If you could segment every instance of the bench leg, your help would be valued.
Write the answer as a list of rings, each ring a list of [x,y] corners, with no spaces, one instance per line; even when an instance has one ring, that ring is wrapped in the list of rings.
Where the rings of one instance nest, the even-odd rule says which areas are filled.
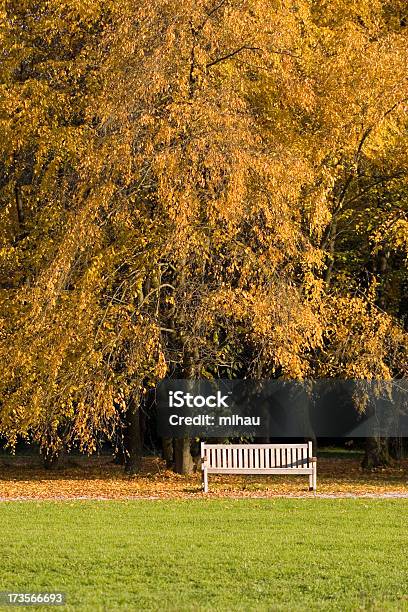
[[[203,489],[205,493],[208,493],[208,475],[207,470],[205,467],[202,471],[202,481]]]
[[[313,473],[309,475],[309,491],[313,491],[315,492],[317,488],[317,462],[315,458],[314,458],[312,463]]]

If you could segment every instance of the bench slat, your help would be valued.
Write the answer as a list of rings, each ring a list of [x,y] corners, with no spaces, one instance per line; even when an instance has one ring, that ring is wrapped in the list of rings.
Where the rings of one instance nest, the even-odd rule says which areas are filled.
[[[254,449],[254,466],[255,468],[259,468],[259,463],[260,449]]]

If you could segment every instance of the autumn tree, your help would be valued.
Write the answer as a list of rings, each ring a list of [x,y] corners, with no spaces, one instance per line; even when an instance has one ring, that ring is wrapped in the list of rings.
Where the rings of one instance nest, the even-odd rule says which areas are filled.
[[[6,373],[1,383],[1,432],[13,444],[19,436],[34,438],[52,456],[64,446],[93,452],[101,434],[118,441],[125,431],[128,470],[137,471],[141,452],[139,420],[141,398],[166,374],[185,378],[238,376],[302,378],[315,376],[390,377],[401,375],[407,343],[394,306],[379,303],[378,278],[365,285],[353,262],[364,253],[367,261],[382,255],[384,239],[401,259],[404,243],[406,44],[399,3],[314,2],[285,0],[151,1],[27,2],[8,4],[2,15],[2,117],[0,127],[5,144],[0,168],[3,223],[1,329],[1,353]],[[189,439],[176,442],[176,469],[184,473],[192,468]],[[382,203],[392,192],[393,211]]]

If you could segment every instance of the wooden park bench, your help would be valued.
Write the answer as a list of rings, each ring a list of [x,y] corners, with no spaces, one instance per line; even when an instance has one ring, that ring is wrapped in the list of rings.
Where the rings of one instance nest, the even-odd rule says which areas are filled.
[[[204,492],[208,492],[208,474],[282,474],[309,475],[309,490],[316,491],[317,459],[312,456],[312,441],[307,443],[285,444],[233,444],[229,445],[201,443],[202,479]]]

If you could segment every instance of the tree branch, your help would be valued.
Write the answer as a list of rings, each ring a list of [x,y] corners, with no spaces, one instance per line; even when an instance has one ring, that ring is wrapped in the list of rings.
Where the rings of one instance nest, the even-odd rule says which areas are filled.
[[[197,28],[195,31],[197,33],[201,32],[205,26],[208,21],[212,16],[214,14],[225,4],[226,4],[227,0],[221,0],[221,2],[220,2],[213,7],[207,14],[205,18]]]
[[[245,50],[258,51],[262,50],[258,47],[254,47],[246,45],[243,45],[243,46],[235,50],[224,56],[218,58],[207,64],[206,67],[207,69],[221,62],[229,59],[235,56]]]
[[[207,19],[209,18],[225,4],[227,0],[221,0],[221,2],[220,2],[210,10],[207,14]]]

